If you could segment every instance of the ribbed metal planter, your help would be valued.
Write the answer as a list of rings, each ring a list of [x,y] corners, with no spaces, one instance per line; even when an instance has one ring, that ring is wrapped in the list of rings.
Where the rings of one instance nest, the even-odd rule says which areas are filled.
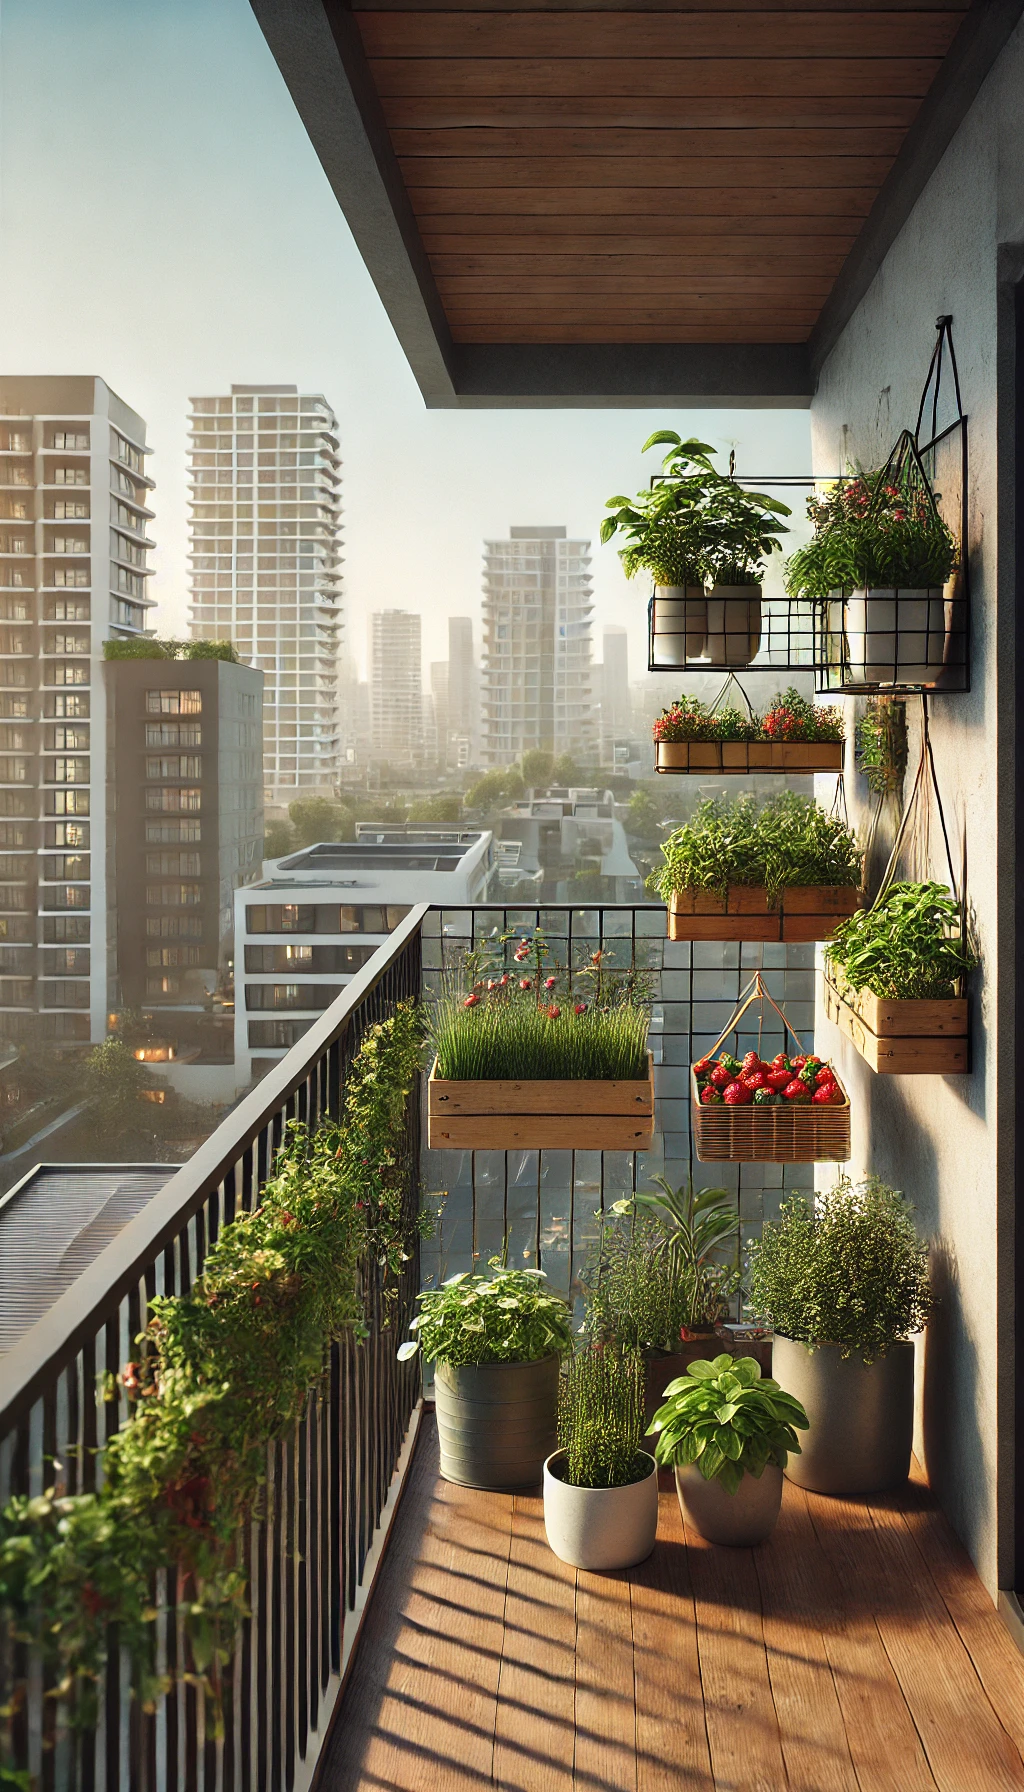
[[[533,1362],[496,1363],[455,1367],[439,1362],[435,1366],[434,1390],[440,1450],[440,1471],[443,1478],[456,1484],[492,1490],[518,1490],[541,1485],[544,1461],[555,1450],[559,1358],[555,1354]]]
[[[774,1376],[784,1390],[803,1403],[810,1429],[799,1433],[802,1454],[789,1457],[786,1478],[812,1491],[841,1495],[877,1492],[903,1485],[908,1477],[913,1434],[914,1350],[911,1342],[896,1343],[885,1356],[868,1365],[855,1355],[844,1360],[837,1345],[825,1344],[810,1352],[805,1345],[776,1333],[773,1354]]]

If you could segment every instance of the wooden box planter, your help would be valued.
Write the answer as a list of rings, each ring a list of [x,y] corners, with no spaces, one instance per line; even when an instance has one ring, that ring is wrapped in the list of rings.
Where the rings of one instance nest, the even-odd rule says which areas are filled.
[[[828,939],[839,922],[853,914],[862,904],[862,893],[856,886],[801,886],[784,889],[775,907],[769,907],[765,887],[730,885],[725,901],[716,892],[697,889],[672,892],[668,906],[668,938],[673,941],[743,940],[798,943]]]
[[[705,1106],[700,1103],[696,1080],[691,1068],[691,1132],[698,1161],[759,1162],[847,1162],[850,1157],[850,1103],[845,1090],[839,1085],[845,1099],[842,1106],[788,1103],[777,1106],[729,1106],[717,1103]]]
[[[755,772],[804,773],[841,772],[843,763],[843,743],[838,741],[814,742],[727,741],[711,742],[684,741],[676,742],[656,741],[655,746],[655,768],[660,773],[716,773],[724,775],[742,775]]]
[[[841,993],[827,975],[823,977],[825,1015],[842,1031],[873,1070],[880,1074],[965,1074],[969,1070],[968,1005],[966,997],[931,1000],[885,1000],[866,991]]]
[[[646,1149],[654,1134],[653,1061],[649,1054],[647,1076],[643,1080],[529,1081],[497,1080],[453,1081],[438,1078],[436,1059],[428,1083],[428,1145],[433,1149],[508,1150],[557,1149],[637,1151]]]

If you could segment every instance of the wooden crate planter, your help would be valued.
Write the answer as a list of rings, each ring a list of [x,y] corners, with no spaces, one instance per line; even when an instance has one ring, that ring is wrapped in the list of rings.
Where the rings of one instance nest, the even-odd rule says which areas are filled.
[[[840,921],[852,915],[862,904],[862,892],[855,886],[809,886],[786,888],[773,908],[769,906],[765,887],[730,886],[725,901],[715,892],[704,890],[673,891],[668,904],[668,938],[673,941],[723,941],[810,942],[829,938]]]
[[[700,1103],[695,1074],[690,1069],[691,1131],[695,1152],[700,1162],[847,1162],[850,1157],[850,1101],[840,1082],[844,1100],[843,1106],[785,1103],[779,1106],[729,1106],[717,1103],[705,1106]]]
[[[716,773],[724,775],[741,775],[761,771],[787,773],[841,772],[843,763],[843,742],[778,742],[760,741],[738,742],[672,742],[656,741],[655,746],[655,768],[660,773]]]
[[[428,1145],[433,1149],[507,1150],[556,1149],[639,1151],[647,1148],[654,1134],[653,1061],[649,1054],[647,1076],[643,1080],[531,1081],[495,1080],[451,1081],[438,1078],[436,1059],[428,1083]]]
[[[825,1015],[842,1031],[873,1070],[880,1074],[965,1074],[970,1070],[967,997],[932,1000],[884,1000],[866,991],[840,993],[829,977],[823,977]]]

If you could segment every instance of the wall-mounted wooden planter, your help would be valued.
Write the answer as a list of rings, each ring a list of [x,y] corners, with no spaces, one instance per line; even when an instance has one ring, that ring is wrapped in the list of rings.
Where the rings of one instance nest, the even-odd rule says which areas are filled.
[[[760,1162],[847,1162],[850,1157],[850,1104],[844,1088],[844,1105],[784,1104],[780,1106],[729,1106],[717,1103],[705,1106],[700,1102],[696,1079],[691,1069],[691,1134],[699,1161]]]
[[[511,1150],[545,1149],[642,1150],[652,1141],[654,1126],[653,1060],[648,1056],[648,1073],[644,1080],[534,1081],[450,1081],[437,1078],[435,1061],[428,1083],[428,1145],[434,1149]]]
[[[730,886],[725,901],[715,892],[703,890],[674,891],[668,905],[668,938],[673,941],[694,941],[743,940],[798,943],[829,939],[839,922],[854,913],[862,904],[862,892],[855,886],[811,886],[786,888],[774,907],[769,907],[765,887]]]
[[[655,746],[655,767],[660,773],[716,773],[724,775],[741,775],[762,771],[798,774],[841,771],[843,762],[843,742],[670,742],[656,741]]]
[[[825,1015],[842,1031],[873,1070],[880,1074],[965,1074],[969,1069],[968,1006],[966,997],[931,1000],[886,1001],[866,991],[841,994],[828,977],[823,977]]]

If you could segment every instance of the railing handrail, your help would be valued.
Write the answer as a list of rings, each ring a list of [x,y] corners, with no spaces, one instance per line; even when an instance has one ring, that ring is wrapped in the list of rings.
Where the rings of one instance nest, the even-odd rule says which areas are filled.
[[[431,904],[421,903],[415,906],[325,1011],[184,1164],[0,1361],[0,1436],[12,1428],[37,1398],[44,1386],[117,1309],[123,1297],[199,1208],[265,1126],[283,1107],[305,1079],[310,1067],[345,1033],[353,1014],[420,931]]]

